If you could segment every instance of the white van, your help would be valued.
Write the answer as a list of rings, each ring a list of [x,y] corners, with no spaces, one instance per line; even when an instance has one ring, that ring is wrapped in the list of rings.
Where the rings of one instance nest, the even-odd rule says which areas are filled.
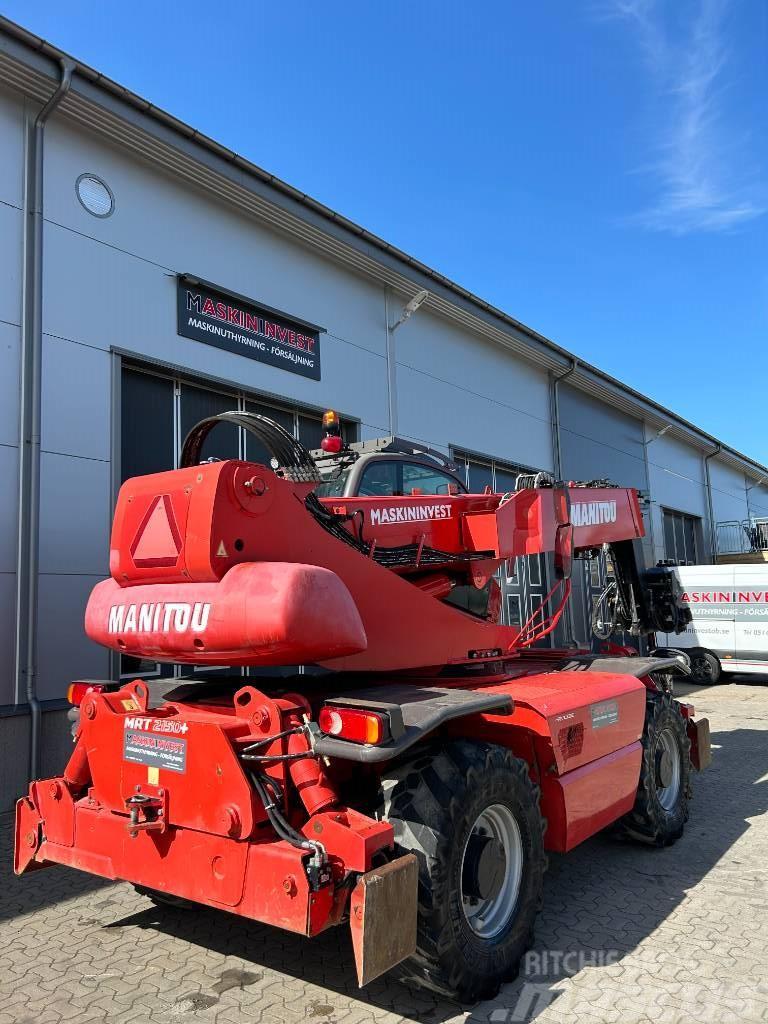
[[[656,633],[657,645],[684,649],[690,655],[693,681],[706,684],[716,683],[722,672],[768,673],[768,564],[727,564],[675,567],[670,569],[679,581],[683,603],[692,612],[692,621],[681,635]]]

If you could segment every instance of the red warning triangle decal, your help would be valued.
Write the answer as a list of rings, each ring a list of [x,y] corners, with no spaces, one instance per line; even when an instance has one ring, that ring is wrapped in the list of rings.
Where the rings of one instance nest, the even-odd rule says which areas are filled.
[[[136,567],[149,567],[172,566],[177,563],[182,544],[174,513],[170,495],[158,495],[152,502],[139,527],[130,552]]]

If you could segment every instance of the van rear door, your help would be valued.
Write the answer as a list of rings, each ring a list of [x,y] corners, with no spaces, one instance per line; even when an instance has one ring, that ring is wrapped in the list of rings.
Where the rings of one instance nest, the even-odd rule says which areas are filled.
[[[735,647],[732,658],[732,669],[742,671],[766,671],[768,667],[768,565],[735,565],[734,570],[734,587]]]

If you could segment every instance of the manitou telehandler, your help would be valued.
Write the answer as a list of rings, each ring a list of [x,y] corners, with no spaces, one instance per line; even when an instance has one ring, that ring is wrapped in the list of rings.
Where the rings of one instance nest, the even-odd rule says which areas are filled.
[[[704,768],[710,757],[708,724],[671,696],[672,653],[652,657],[610,645],[605,655],[533,647],[554,630],[569,597],[572,557],[609,545],[615,577],[609,602],[611,627],[639,636],[680,631],[687,623],[668,574],[638,571],[634,542],[644,534],[637,492],[601,483],[561,483],[540,475],[520,478],[510,494],[471,494],[438,456],[374,444],[345,446],[335,414],[325,414],[323,450],[312,455],[274,422],[254,414],[226,413],[200,422],[185,440],[179,469],[125,481],[119,493],[111,538],[110,578],[95,586],[85,614],[87,636],[121,654],[195,668],[159,701],[151,700],[148,682],[74,682],[69,699],[80,708],[73,753],[61,777],[34,782],[17,805],[15,871],[60,864],[131,883],[157,901],[213,907],[309,936],[349,921],[360,985],[395,966],[405,980],[468,1002],[492,994],[510,976],[529,943],[541,898],[547,850],[565,852],[610,825],[651,846],[669,845],[680,836],[688,813],[691,768]],[[557,580],[544,605],[521,628],[501,625],[497,572],[503,560],[552,551]],[[200,462],[203,441],[221,420],[253,432],[272,455],[271,466],[235,460]],[[234,671],[205,678],[205,667],[230,666]]]

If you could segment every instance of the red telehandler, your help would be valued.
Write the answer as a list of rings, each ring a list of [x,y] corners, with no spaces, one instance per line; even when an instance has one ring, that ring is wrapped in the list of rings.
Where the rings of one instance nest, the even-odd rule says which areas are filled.
[[[89,638],[125,655],[195,667],[158,701],[145,682],[75,682],[69,692],[80,710],[73,753],[61,777],[34,782],[17,805],[15,871],[62,863],[109,879],[127,880],[160,903],[203,904],[309,936],[348,921],[360,985],[394,967],[403,979],[465,1002],[488,996],[512,976],[530,941],[541,898],[547,850],[565,852],[610,825],[649,845],[669,845],[681,835],[688,811],[691,769],[706,767],[710,754],[708,723],[672,697],[671,670],[681,666],[673,651],[646,657],[610,644],[605,655],[533,646],[553,631],[569,597],[572,558],[609,545],[615,578],[606,601],[611,628],[641,636],[685,627],[670,574],[638,571],[634,542],[644,534],[637,492],[601,483],[558,483],[542,475],[519,479],[514,493],[468,494],[445,473],[438,493],[351,494],[341,485],[366,446],[344,445],[335,413],[326,414],[323,453],[312,455],[274,422],[254,414],[226,413],[200,422],[185,440],[180,469],[128,480],[119,493],[111,539],[110,578],[94,587],[84,623]],[[495,575],[504,559],[552,551],[557,579],[545,605],[521,627],[499,625],[500,593]],[[236,460],[199,462],[209,430],[223,420],[251,431],[272,454],[271,466]],[[236,671],[205,675],[205,666],[230,666]]]

